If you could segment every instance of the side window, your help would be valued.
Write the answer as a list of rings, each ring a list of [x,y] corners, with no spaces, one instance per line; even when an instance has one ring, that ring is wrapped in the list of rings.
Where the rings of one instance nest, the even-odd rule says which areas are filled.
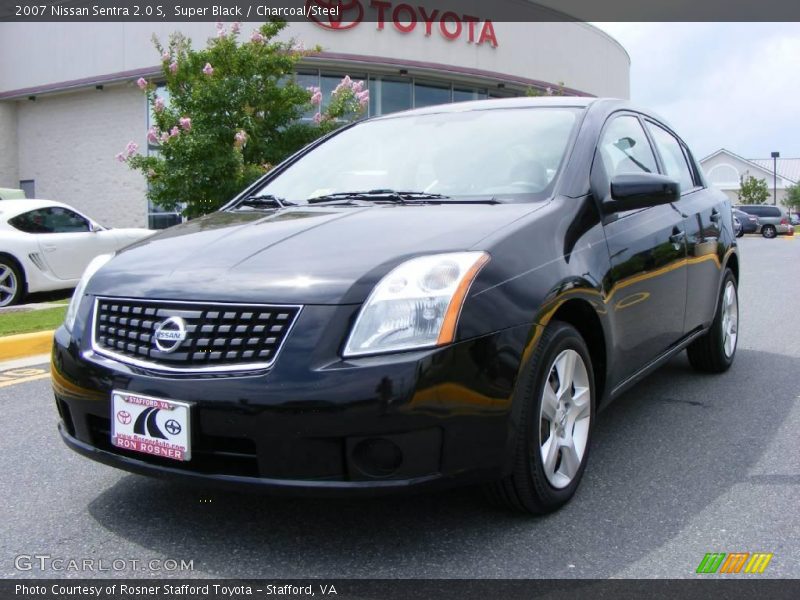
[[[700,168],[689,149],[685,144],[681,143],[682,148],[690,169],[693,181],[694,187],[704,187],[704,183],[701,174]]]
[[[673,135],[659,126],[652,123],[648,122],[648,127],[654,140],[654,142],[664,162],[666,174],[675,179],[680,183],[681,192],[684,193],[694,188],[695,184],[693,176],[685,157],[681,144]]]
[[[90,231],[90,225],[87,219],[68,209],[60,207],[52,207],[47,209],[48,215],[49,225],[54,233],[63,233],[86,232]]]
[[[40,209],[27,212],[19,215],[9,220],[9,223],[15,228],[25,233],[36,234],[53,233],[46,218],[46,209]]]
[[[655,157],[646,135],[638,119],[631,115],[624,115],[616,118],[608,125],[602,135],[598,148],[599,153],[609,179],[619,174],[632,173],[658,173]]]
[[[85,232],[90,231],[90,225],[87,219],[70,210],[58,206],[30,211],[8,220],[10,224],[17,229],[26,233],[38,234]]]

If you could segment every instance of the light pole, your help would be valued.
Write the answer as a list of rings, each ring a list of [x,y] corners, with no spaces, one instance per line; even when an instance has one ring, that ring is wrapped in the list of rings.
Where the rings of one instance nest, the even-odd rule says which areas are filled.
[[[770,154],[773,159],[773,204],[776,205],[777,203],[777,160],[780,156],[780,152],[774,151]]]

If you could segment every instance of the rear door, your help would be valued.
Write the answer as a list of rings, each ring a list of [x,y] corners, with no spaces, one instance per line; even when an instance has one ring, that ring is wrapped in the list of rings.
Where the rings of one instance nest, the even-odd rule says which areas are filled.
[[[729,222],[728,231],[732,231],[732,216],[729,202],[722,192],[704,187],[703,182],[687,147],[677,136],[661,124],[648,120],[647,126],[660,160],[662,172],[679,181],[681,188],[681,198],[677,205],[684,215],[684,222],[687,239],[687,302],[683,332],[688,333],[709,323],[713,318],[720,281],[720,270],[724,255],[724,245],[720,244],[723,219]]]
[[[672,204],[636,210],[625,211],[605,216],[604,227],[612,266],[605,283],[607,308],[614,323],[617,358],[614,362],[614,380],[621,381],[661,354],[682,337],[687,285],[685,264],[686,254],[686,241],[683,216]],[[639,117],[631,113],[618,113],[609,118],[601,135],[593,167],[604,171],[605,189],[613,176],[625,173],[658,172],[657,159]]]

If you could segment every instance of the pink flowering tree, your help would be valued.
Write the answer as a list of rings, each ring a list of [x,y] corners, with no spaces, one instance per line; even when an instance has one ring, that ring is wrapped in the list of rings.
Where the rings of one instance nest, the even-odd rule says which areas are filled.
[[[218,208],[277,163],[322,135],[365,114],[370,99],[364,83],[345,77],[330,97],[324,100],[319,89],[301,87],[294,80],[297,62],[320,49],[307,50],[293,41],[277,41],[276,36],[286,27],[286,23],[267,22],[247,35],[240,24],[217,24],[216,34],[202,50],[192,50],[190,40],[179,34],[172,34],[166,46],[154,38],[155,47],[160,55],[162,71],[159,77],[150,80],[142,78],[135,83],[147,97],[152,116],[147,142],[156,152],[144,153],[131,141],[115,158],[140,172],[148,179],[148,195],[152,201],[168,210],[181,210],[189,218],[209,213]]]

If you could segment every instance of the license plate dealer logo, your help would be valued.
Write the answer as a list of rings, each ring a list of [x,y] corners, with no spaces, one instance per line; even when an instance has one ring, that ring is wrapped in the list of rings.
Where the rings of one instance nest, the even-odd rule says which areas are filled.
[[[111,441],[114,446],[124,449],[179,461],[187,461],[191,459],[190,436],[190,407],[189,403],[161,399],[115,391],[112,395],[112,424]]]

